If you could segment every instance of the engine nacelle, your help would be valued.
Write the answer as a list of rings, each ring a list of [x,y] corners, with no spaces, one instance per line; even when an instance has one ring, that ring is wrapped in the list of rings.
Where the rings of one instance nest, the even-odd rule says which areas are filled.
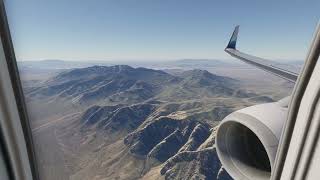
[[[216,147],[219,158],[226,171],[235,179],[242,179],[240,180],[248,179],[257,180],[261,179],[264,180],[270,178],[274,163],[281,134],[283,126],[287,116],[287,112],[289,97],[277,102],[252,106],[237,111],[225,117],[219,126],[216,136]]]

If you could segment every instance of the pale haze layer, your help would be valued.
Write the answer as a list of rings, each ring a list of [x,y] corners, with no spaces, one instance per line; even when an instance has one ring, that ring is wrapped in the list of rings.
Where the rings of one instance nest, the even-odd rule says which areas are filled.
[[[203,0],[108,0],[104,1],[96,0],[89,1],[85,0],[11,0],[6,2],[8,18],[17,58],[19,61],[28,60],[60,59],[67,60],[146,60],[151,59],[164,60],[188,58],[223,59],[230,58],[223,50],[228,41],[235,25],[240,25],[238,48],[252,54],[271,59],[299,60],[304,58],[319,18],[320,1],[316,0],[304,1],[278,0],[262,1],[241,1],[235,0],[225,1]]]

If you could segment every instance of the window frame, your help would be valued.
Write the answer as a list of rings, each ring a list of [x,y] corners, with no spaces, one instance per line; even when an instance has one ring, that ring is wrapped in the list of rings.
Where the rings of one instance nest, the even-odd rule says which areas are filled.
[[[0,126],[2,131],[1,137],[1,141],[4,145],[5,153],[6,157],[5,158],[8,162],[8,168],[9,172],[13,178],[12,179],[20,180],[31,179],[38,180],[39,178],[37,164],[31,130],[25,102],[21,83],[12,41],[5,9],[5,4],[3,0],[0,0],[0,35],[2,47],[0,49],[1,55],[0,64],[1,73],[0,84],[3,88],[0,88],[0,100],[4,103],[0,106],[0,110],[4,110],[7,116],[0,122]]]
[[[300,161],[299,157],[294,157],[288,156],[289,149],[290,145],[293,135],[297,119],[298,114],[300,109],[303,109],[304,105],[305,104],[301,104],[304,95],[306,91],[312,75],[315,74],[314,69],[316,65],[319,58],[320,50],[320,24],[317,25],[309,50],[306,56],[303,68],[300,73],[292,94],[292,98],[290,104],[289,103],[288,116],[286,122],[284,125],[276,157],[275,162],[275,170],[272,172],[271,179],[274,180],[282,179],[281,178],[284,172],[285,164],[286,160],[290,158],[296,159],[294,166],[296,170],[298,166]],[[298,149],[300,156],[304,148],[303,146]],[[308,127],[304,133],[304,140],[308,133]],[[291,176],[295,176],[295,169],[291,175]],[[312,122],[305,122],[309,124]],[[315,102],[318,99],[314,99]]]

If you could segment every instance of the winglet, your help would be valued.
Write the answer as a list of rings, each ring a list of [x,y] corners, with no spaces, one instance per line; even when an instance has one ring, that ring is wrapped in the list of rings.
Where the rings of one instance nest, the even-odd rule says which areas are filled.
[[[237,25],[234,30],[229,42],[226,48],[226,49],[230,48],[231,49],[236,49],[237,36],[238,36],[239,29],[239,25]]]
[[[254,56],[244,53],[236,49],[237,36],[238,36],[239,29],[239,25],[237,26],[236,26],[228,44],[226,48],[225,47],[225,52],[238,59],[247,63],[255,66],[261,69],[278,76],[291,82],[295,82],[296,81],[298,77],[298,73],[287,70],[277,66],[278,63],[268,60]]]

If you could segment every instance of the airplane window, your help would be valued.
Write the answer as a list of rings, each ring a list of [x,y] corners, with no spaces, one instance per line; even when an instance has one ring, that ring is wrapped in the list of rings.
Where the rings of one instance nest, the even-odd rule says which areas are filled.
[[[318,17],[318,9],[320,2],[316,1],[307,4],[303,2],[246,2],[184,1],[180,0],[170,1],[88,1],[64,0],[48,1],[31,0],[27,1],[12,0],[5,2],[16,57],[23,88],[34,141],[40,179],[51,180],[154,179],[212,179],[225,180],[250,177],[268,179],[273,169],[273,165],[292,90],[304,60]]]

